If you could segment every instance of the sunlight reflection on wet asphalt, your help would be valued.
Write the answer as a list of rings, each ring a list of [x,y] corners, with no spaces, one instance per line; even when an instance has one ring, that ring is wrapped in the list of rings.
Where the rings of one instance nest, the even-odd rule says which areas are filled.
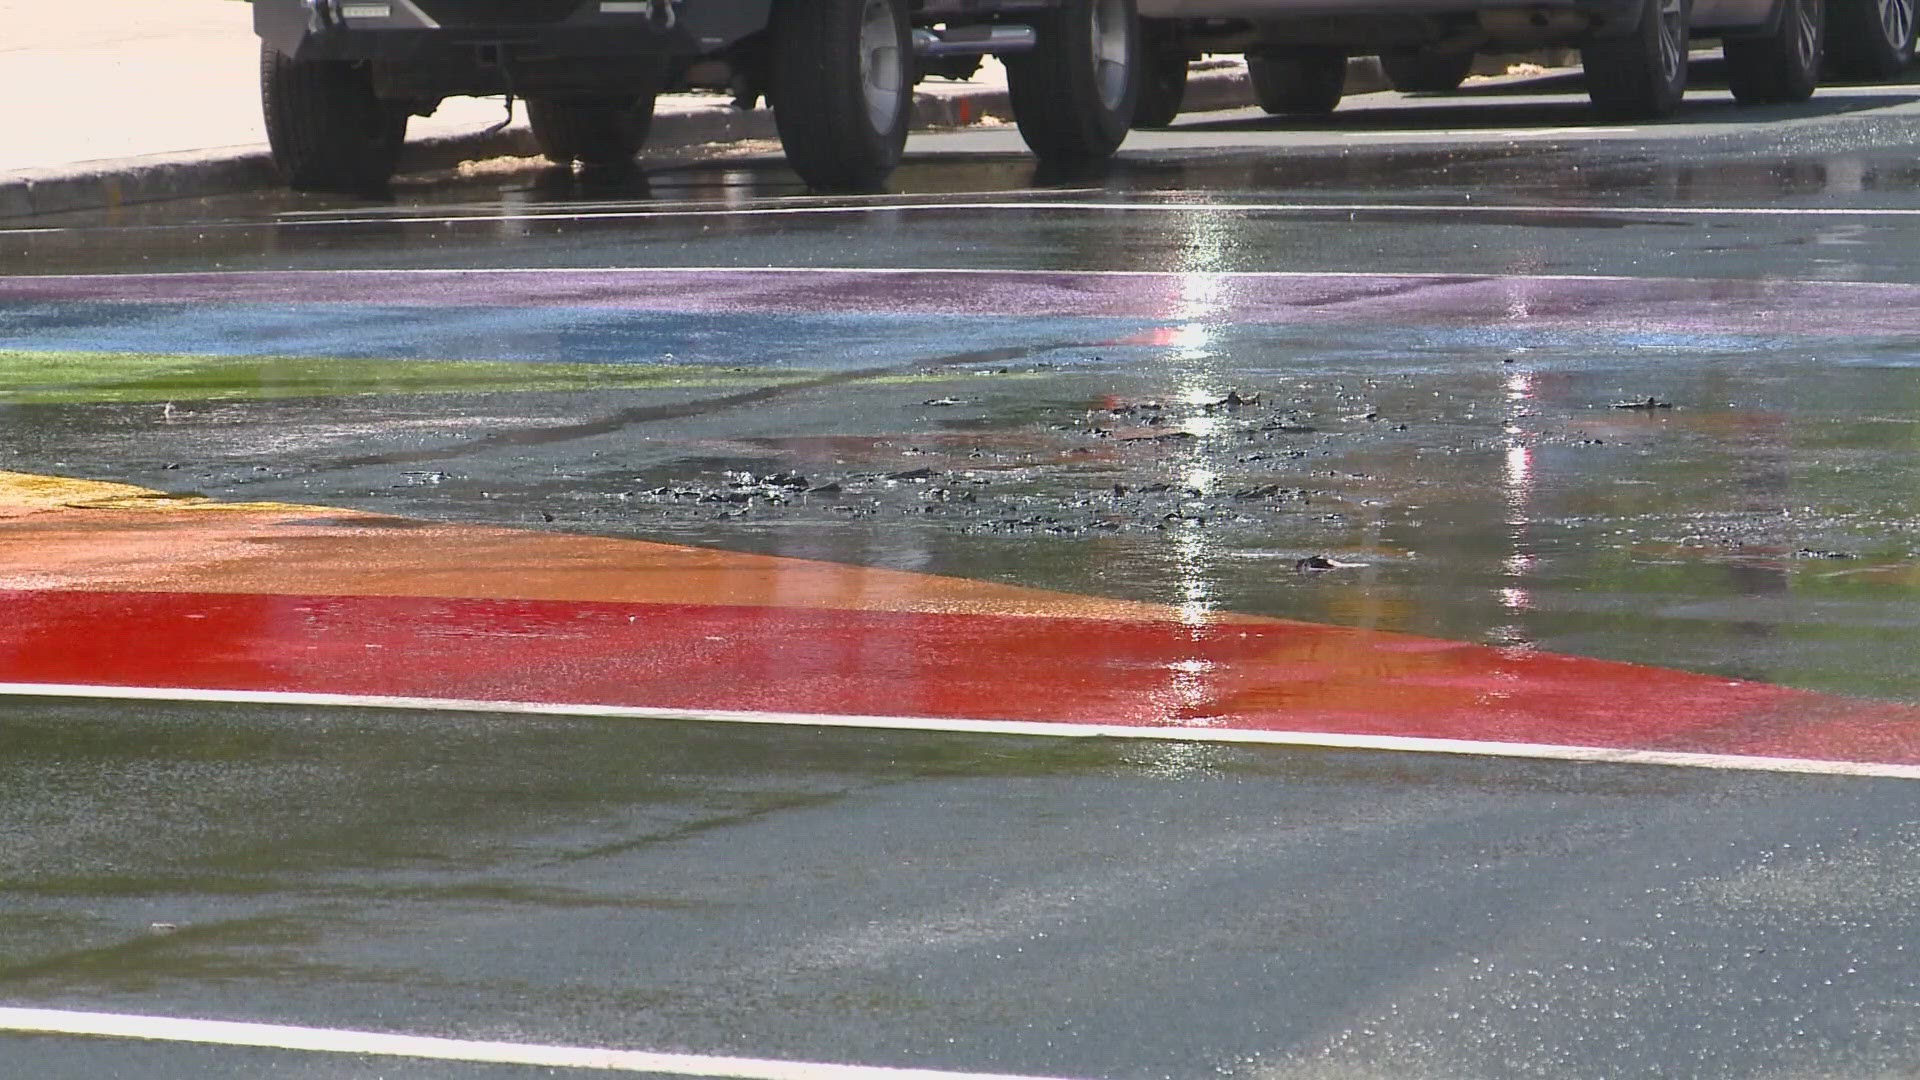
[[[0,278],[0,469],[400,519],[684,544],[1148,604],[1199,639],[1236,614],[1407,634],[1525,657],[1555,654],[1920,705],[1920,450],[1911,120],[1866,117],[1783,151],[1760,132],[1704,140],[1209,155],[1140,151],[1102,181],[1035,190],[1025,161],[967,156],[909,164],[894,200],[793,200],[780,170],[756,161],[689,166],[603,189],[552,175],[404,186],[388,206],[262,196],[49,220],[58,232],[0,235],[0,263],[16,274],[205,276]],[[1911,1065],[1916,817],[1912,782],[1191,745],[1075,745],[996,737],[174,704],[113,706],[0,698],[0,820],[25,822],[0,877],[0,1001],[942,1068],[1108,1075],[1384,1076],[1869,1075]],[[1227,660],[1198,651],[1162,665],[1148,709],[1182,716],[1216,706]],[[117,1045],[0,1039],[50,1067],[130,1068]],[[174,1075],[318,1064],[175,1050],[149,1058]],[[810,600],[769,572],[754,602],[886,607],[869,585]],[[340,582],[293,559],[268,569],[314,594]],[[4,567],[8,589],[46,589],[51,560]],[[847,653],[836,679],[912,666]],[[1872,738],[1909,747],[1916,733],[1882,717]]]

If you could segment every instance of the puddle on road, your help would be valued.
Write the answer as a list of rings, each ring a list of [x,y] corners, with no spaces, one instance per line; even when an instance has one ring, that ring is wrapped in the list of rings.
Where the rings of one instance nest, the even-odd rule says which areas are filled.
[[[934,573],[1169,604],[1192,613],[1235,611],[1666,666],[1846,693],[1920,702],[1911,660],[1920,646],[1920,402],[1908,356],[1837,340],[1760,350],[1467,347],[1443,334],[1410,351],[1407,333],[1328,335],[1244,326],[1195,345],[1068,350],[1058,363],[979,364],[821,387],[771,403],[602,430],[545,446],[500,446],[417,466],[383,461],[486,432],[506,416],[522,426],[645,411],[671,391],[640,388],[223,402],[215,424],[184,403],[170,419],[149,405],[81,404],[4,406],[0,466],[143,482],[222,497],[336,504],[397,516],[505,523],[662,540]]]
[[[1166,603],[1192,611],[1236,611],[1649,663],[1833,691],[1912,700],[1920,697],[1909,659],[1920,642],[1919,426],[1898,415],[1911,383],[1900,368],[1819,365],[1810,357],[1757,358],[1745,352],[1621,366],[1600,358],[1421,357],[1413,372],[1384,363],[1312,374],[1234,361],[1178,381],[1138,370],[1063,371],[1013,382],[974,376],[929,390],[859,393],[850,407],[868,433],[687,439],[646,463],[581,462],[513,489],[509,502],[540,506],[562,527],[985,578]],[[1625,408],[1652,396],[1673,408]],[[1225,407],[1230,392],[1252,403]]]

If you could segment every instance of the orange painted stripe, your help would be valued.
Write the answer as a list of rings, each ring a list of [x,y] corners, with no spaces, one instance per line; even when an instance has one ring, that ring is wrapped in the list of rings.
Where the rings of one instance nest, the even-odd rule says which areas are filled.
[[[431,597],[736,605],[1228,623],[1267,621],[1227,613],[1196,620],[1170,607],[946,577],[663,543],[482,526],[428,523],[349,510],[270,503],[228,504],[205,499],[180,499],[132,486],[0,472],[0,588]]]

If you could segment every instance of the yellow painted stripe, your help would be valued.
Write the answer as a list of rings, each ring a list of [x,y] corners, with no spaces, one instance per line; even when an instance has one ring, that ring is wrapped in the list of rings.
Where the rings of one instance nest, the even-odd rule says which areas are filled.
[[[224,502],[201,496],[183,496],[127,484],[5,471],[0,471],[0,518],[70,508],[171,511],[186,510],[229,510],[300,509],[289,504],[246,502]]]
[[[131,485],[0,472],[0,588],[435,597],[761,606],[931,613],[961,613],[1176,622],[1274,622],[1230,613],[1197,617],[1170,606],[1078,595],[957,578],[637,540],[408,520],[351,510],[277,503],[225,503],[197,497],[183,498]]]

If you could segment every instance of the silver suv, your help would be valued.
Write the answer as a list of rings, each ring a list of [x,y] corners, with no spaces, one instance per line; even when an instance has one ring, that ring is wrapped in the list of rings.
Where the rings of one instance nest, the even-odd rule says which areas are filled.
[[[1177,116],[1189,59],[1202,54],[1244,53],[1257,99],[1270,114],[1322,115],[1332,111],[1342,97],[1349,55],[1378,55],[1392,85],[1402,90],[1449,90],[1465,79],[1477,53],[1571,46],[1580,50],[1590,98],[1601,116],[1637,120],[1663,117],[1676,109],[1686,88],[1689,39],[1706,36],[1723,40],[1730,89],[1742,103],[1790,102],[1810,97],[1820,77],[1828,4],[1875,4],[1874,0],[1167,0],[1141,0],[1144,79],[1135,122],[1141,126],[1160,126]],[[1884,5],[1912,4],[1913,0],[1877,0]]]

